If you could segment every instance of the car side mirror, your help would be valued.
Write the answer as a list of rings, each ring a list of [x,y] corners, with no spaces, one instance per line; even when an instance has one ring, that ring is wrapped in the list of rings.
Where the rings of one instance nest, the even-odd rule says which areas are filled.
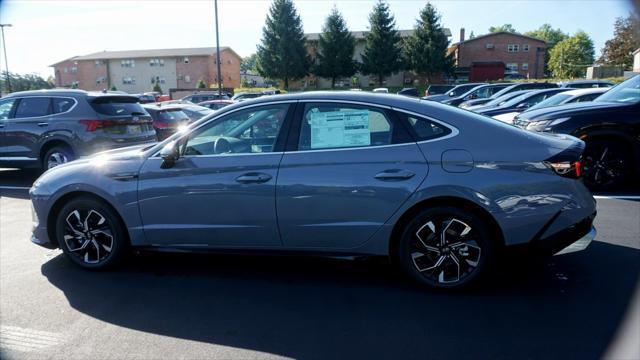
[[[179,152],[178,145],[176,141],[172,141],[163,147],[160,152],[160,156],[163,160],[162,166],[160,167],[164,169],[173,167],[175,163],[179,158]]]

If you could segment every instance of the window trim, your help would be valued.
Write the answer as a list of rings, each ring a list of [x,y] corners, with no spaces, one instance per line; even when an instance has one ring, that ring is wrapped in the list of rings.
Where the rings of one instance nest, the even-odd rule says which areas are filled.
[[[418,141],[415,143],[420,144],[437,141],[448,139],[456,136],[459,134],[459,130],[454,126],[434,118],[430,116],[418,113],[408,110],[393,107],[392,110],[403,113],[428,120],[438,124],[451,130],[451,132],[445,136],[439,137],[432,139]]]
[[[15,120],[34,119],[51,117],[69,113],[77,106],[78,102],[75,98],[66,96],[43,96],[40,95],[36,96],[25,96],[6,98],[2,99],[14,99],[14,104],[11,111],[10,110],[9,118],[4,121]],[[74,104],[66,112],[56,113],[50,113],[46,115],[30,117],[16,118],[15,113],[17,110],[17,106],[21,100],[27,98],[49,98],[49,107],[50,111],[53,111],[53,104],[52,102],[53,98],[59,98],[70,99],[74,101]]]

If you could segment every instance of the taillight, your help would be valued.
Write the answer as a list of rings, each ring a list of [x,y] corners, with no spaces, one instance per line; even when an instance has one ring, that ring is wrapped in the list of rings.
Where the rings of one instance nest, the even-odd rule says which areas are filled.
[[[86,126],[86,131],[89,132],[93,132],[95,131],[103,126],[101,120],[80,120],[79,122],[84,125]]]
[[[175,127],[175,125],[168,123],[164,122],[154,121],[152,126],[158,129],[166,129]]]
[[[559,175],[564,177],[575,178],[580,178],[582,174],[582,166],[580,161],[563,161],[561,162],[544,162],[548,167],[552,169]]]

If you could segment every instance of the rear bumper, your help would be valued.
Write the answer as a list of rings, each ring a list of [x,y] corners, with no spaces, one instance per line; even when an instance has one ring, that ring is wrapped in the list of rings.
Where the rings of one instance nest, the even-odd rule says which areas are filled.
[[[533,240],[531,245],[538,251],[551,255],[556,255],[569,253],[584,250],[595,237],[597,233],[593,225],[596,213],[594,213],[574,224],[566,228],[547,237]]]

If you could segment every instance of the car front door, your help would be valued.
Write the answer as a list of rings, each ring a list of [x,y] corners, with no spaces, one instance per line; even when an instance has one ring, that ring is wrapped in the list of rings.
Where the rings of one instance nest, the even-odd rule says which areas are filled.
[[[284,245],[291,248],[340,249],[354,248],[366,242],[414,192],[427,175],[428,167],[425,158],[403,124],[398,123],[392,110],[375,106],[328,102],[302,103],[297,107],[304,109],[294,123],[287,147],[292,150],[285,152],[280,167],[276,191],[276,200],[279,228]]]
[[[163,159],[156,155],[152,156],[145,161],[139,174],[138,199],[145,234],[148,244],[155,245],[197,247],[203,246],[246,247],[280,247],[281,243],[277,228],[275,208],[275,188],[278,166],[284,152],[279,147],[281,133],[286,133],[285,117],[289,116],[293,103],[280,102],[239,109],[209,121],[176,141],[182,155],[171,167],[163,166]]]

